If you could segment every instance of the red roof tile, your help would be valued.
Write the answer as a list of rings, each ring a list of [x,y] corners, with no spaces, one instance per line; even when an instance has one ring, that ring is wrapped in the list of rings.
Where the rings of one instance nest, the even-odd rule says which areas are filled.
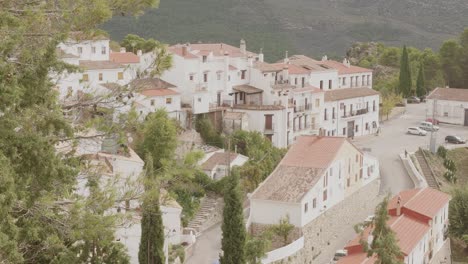
[[[257,56],[256,54],[248,51],[247,50],[245,54],[241,52],[240,48],[236,47],[223,43],[203,43],[199,44],[188,44],[188,48],[187,52],[184,57],[181,44],[174,45],[169,47],[170,51],[180,56],[187,58],[197,58],[200,56],[205,56],[211,53],[215,56],[223,56],[227,54],[231,57]]]
[[[377,95],[380,93],[372,89],[363,87],[358,87],[360,88],[345,88],[329,90],[325,91],[325,102],[342,100],[361,97]]]
[[[388,222],[388,224],[395,233],[398,240],[398,244],[401,250],[405,255],[409,255],[413,250],[418,243],[422,240],[425,234],[429,231],[430,227],[427,223],[424,223],[403,214],[398,217],[392,217]]]
[[[111,52],[110,55],[110,61],[118,63],[129,64],[134,63],[138,63],[140,62],[140,58],[135,54],[131,52]]]
[[[371,264],[375,262],[377,260],[375,256],[367,257],[367,253],[361,253],[357,254],[353,254],[342,258],[338,260],[339,261],[335,264]]]
[[[436,88],[431,92],[427,98],[428,99],[434,99],[452,101],[457,101],[468,102],[468,89],[452,88]]]
[[[238,154],[234,153],[230,153],[224,152],[222,153],[218,152],[216,153],[215,153],[207,160],[202,164],[202,169],[205,170],[210,170],[214,169],[217,165],[223,165],[227,166],[228,164],[228,156],[229,158],[231,163],[237,158]]]
[[[174,95],[178,95],[179,93],[171,89],[147,89],[149,90],[145,90],[139,93],[141,93],[141,94],[149,97],[154,96],[165,96]]]
[[[328,67],[338,70],[338,74],[345,74],[364,73],[368,73],[373,71],[370,69],[360,67],[351,65],[349,67],[340,62],[335,61],[331,60],[327,60],[325,61],[319,61],[318,64],[327,66]]]
[[[307,87],[297,88],[293,89],[292,92],[297,93],[307,92],[318,93],[323,93],[324,91],[316,87],[312,86],[305,86]]]
[[[431,219],[449,202],[450,198],[448,194],[441,192],[431,188],[426,188],[422,189],[414,189],[400,192],[399,195],[401,199],[401,207],[412,211],[425,216]],[[389,202],[389,210],[395,209],[397,204],[398,196],[394,196]]]

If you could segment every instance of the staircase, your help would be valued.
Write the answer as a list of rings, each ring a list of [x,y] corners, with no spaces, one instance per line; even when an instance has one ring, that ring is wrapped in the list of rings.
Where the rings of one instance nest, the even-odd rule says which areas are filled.
[[[423,176],[424,176],[429,187],[439,190],[440,189],[432,170],[430,168],[425,158],[422,153],[422,150],[420,150],[416,152],[415,155],[419,163],[420,167],[422,171]]]
[[[195,216],[189,223],[187,227],[190,228],[194,229],[197,233],[198,235],[202,230],[201,230],[203,223],[205,223],[207,219],[209,219],[216,207],[217,203],[217,198],[215,197],[205,196],[207,197],[204,197],[201,203],[200,208],[198,212]]]

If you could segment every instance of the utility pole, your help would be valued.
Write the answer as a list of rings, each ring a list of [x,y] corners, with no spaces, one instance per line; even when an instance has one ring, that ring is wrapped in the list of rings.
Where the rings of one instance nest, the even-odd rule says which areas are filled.
[[[437,132],[432,127],[431,131],[429,147],[429,149],[432,153],[436,153],[436,146]],[[433,127],[436,122],[435,121],[436,111],[437,101],[435,98],[433,101],[432,122]]]

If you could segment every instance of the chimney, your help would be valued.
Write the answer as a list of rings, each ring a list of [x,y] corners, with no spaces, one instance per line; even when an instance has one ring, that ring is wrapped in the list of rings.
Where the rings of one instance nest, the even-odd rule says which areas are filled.
[[[288,65],[284,65],[282,71],[283,80],[286,82],[289,80],[289,71],[288,67],[289,69]]]
[[[187,45],[183,45],[182,48],[182,56],[185,57],[186,56],[188,52],[188,48]]]
[[[401,214],[401,198],[402,197],[398,196],[397,205],[396,212],[396,216],[400,216]]]
[[[349,68],[350,67],[350,63],[348,59],[346,58],[344,58],[343,63],[343,65]]]
[[[264,59],[263,48],[260,48],[259,56],[258,57],[260,62],[264,62]]]
[[[121,47],[120,49],[120,53],[126,53],[126,48],[125,47]]]
[[[327,55],[324,55],[321,60],[322,61],[327,61],[328,60]]]
[[[247,61],[248,61],[248,65],[249,67],[253,67],[253,56],[249,55]]]
[[[240,47],[241,53],[246,54],[246,43],[244,39],[241,39],[240,42]]]
[[[285,64],[289,64],[289,60],[288,51],[285,51],[285,55],[284,62]]]
[[[138,50],[137,52],[137,56],[142,56],[142,50]]]

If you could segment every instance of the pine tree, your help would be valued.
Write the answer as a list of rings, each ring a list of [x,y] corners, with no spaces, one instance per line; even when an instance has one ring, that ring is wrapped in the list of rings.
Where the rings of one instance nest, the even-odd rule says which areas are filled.
[[[409,62],[408,54],[406,46],[404,46],[400,62],[400,69],[399,84],[399,88],[397,92],[399,94],[403,95],[405,98],[410,96],[412,91],[412,84],[411,73],[410,69]]]
[[[388,219],[389,221],[388,208],[388,196],[378,205],[375,212],[375,216],[373,224],[374,228],[372,232],[373,239],[370,247],[368,250],[368,255],[370,256],[374,254],[377,256],[377,264],[401,264],[403,256],[396,239],[395,234],[387,224]]]
[[[163,264],[165,259],[163,248],[164,246],[164,229],[162,220],[162,216],[159,204],[159,187],[158,180],[155,175],[153,165],[152,156],[148,153],[146,160],[145,176],[144,180],[145,190],[142,207],[141,236],[138,255],[140,264]]]
[[[417,81],[416,86],[416,93],[418,97],[424,96],[426,93],[425,79],[424,70],[424,65],[422,61],[421,61],[419,69]]]
[[[224,197],[225,205],[223,211],[223,216],[222,231],[223,235],[222,240],[222,246],[223,254],[220,259],[220,264],[245,264],[246,229],[244,221],[242,201],[242,195],[239,186],[239,174],[237,170],[233,170],[232,174],[229,176],[226,187]]]

